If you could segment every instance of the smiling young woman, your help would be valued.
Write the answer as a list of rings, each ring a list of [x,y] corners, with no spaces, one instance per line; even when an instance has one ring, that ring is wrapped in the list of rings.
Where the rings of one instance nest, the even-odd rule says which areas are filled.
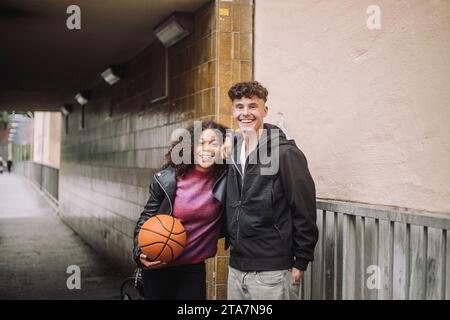
[[[206,286],[205,259],[215,256],[217,249],[217,241],[222,230],[223,211],[225,198],[226,172],[226,165],[220,163],[220,146],[226,132],[226,128],[214,122],[202,122],[199,137],[195,134],[197,127],[192,126],[187,129],[191,140],[187,150],[181,148],[181,153],[189,150],[190,157],[184,158],[185,162],[177,163],[174,158],[175,154],[171,151],[177,150],[181,143],[187,143],[181,138],[173,143],[171,148],[166,155],[166,162],[162,169],[154,175],[154,179],[150,186],[150,197],[135,227],[134,258],[139,267],[143,268],[142,275],[146,299],[186,299],[191,300],[206,299]],[[159,214],[168,214],[178,219],[183,224],[187,237],[186,245],[180,256],[172,262],[166,264],[159,261],[151,261],[140,250],[137,239],[142,226],[150,217]]]

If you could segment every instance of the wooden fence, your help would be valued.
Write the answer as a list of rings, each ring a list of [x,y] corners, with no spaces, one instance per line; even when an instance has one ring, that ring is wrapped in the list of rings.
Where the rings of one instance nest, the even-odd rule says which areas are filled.
[[[374,206],[319,200],[317,204],[318,212],[317,218],[320,234],[315,253],[315,259],[306,272],[300,288],[300,299],[450,299],[450,240],[447,235],[450,228],[450,215],[400,211],[394,210],[385,210]]]

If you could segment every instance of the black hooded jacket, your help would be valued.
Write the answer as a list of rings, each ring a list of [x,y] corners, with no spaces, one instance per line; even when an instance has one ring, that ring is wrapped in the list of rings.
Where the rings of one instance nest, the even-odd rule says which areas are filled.
[[[306,270],[308,263],[314,259],[314,250],[318,237],[318,229],[316,223],[316,210],[315,185],[307,166],[307,160],[293,140],[287,140],[285,135],[278,127],[268,124],[264,124],[267,133],[260,138],[257,148],[248,156],[243,177],[239,157],[243,140],[242,135],[235,136],[232,160],[233,164],[229,166],[227,181],[226,215],[228,236],[227,240],[231,247],[230,252],[230,266],[242,271],[265,271],[289,269],[293,266],[301,270]]]

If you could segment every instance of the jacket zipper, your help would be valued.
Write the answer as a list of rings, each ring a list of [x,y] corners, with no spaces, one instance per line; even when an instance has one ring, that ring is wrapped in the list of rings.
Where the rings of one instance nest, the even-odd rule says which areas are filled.
[[[239,241],[239,218],[241,210],[241,202],[239,199],[236,217],[237,228],[236,237],[236,247],[238,247]]]
[[[155,174],[154,177],[157,182],[160,186],[164,192],[169,202],[170,207],[170,211],[169,215],[173,215],[172,214],[173,209],[171,200],[167,192],[160,182],[156,176]]]
[[[243,194],[243,187],[244,183],[243,176],[241,176],[242,180],[241,190],[240,195],[240,197],[238,201],[238,211],[236,216],[237,227],[236,242],[236,246],[238,246],[239,242],[239,228],[240,224],[239,223],[239,219],[241,211],[242,200]]]
[[[246,158],[246,162],[244,165],[244,174],[242,174],[237,165],[233,157],[234,156],[231,157],[233,164],[240,175],[241,177],[241,183],[240,198],[239,198],[236,216],[237,229],[236,236],[236,247],[238,247],[239,241],[239,216],[240,218],[242,200],[243,196],[244,184],[245,179],[244,178],[245,172],[247,172],[247,168],[249,163]]]
[[[241,202],[243,190],[243,178],[242,174],[239,169],[233,157],[231,157],[234,167],[241,177],[242,182],[241,184],[241,188],[238,202],[237,211],[235,217],[236,217],[235,220],[237,225],[236,238],[236,247],[238,247],[239,241],[239,219],[241,206]],[[237,179],[237,175],[235,178]]]

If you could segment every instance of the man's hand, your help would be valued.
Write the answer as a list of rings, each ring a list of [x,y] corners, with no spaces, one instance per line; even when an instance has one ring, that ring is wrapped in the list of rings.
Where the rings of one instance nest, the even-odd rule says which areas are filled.
[[[146,255],[142,253],[140,255],[140,261],[142,265],[143,265],[145,269],[154,269],[159,268],[163,266],[168,263],[157,261],[150,261],[148,260]]]
[[[227,135],[221,148],[221,156],[225,161],[229,159],[230,158],[233,145],[232,137],[231,137]]]
[[[303,277],[304,271],[298,269],[294,267],[293,267],[291,271],[292,275],[293,283],[299,283],[302,277]]]

